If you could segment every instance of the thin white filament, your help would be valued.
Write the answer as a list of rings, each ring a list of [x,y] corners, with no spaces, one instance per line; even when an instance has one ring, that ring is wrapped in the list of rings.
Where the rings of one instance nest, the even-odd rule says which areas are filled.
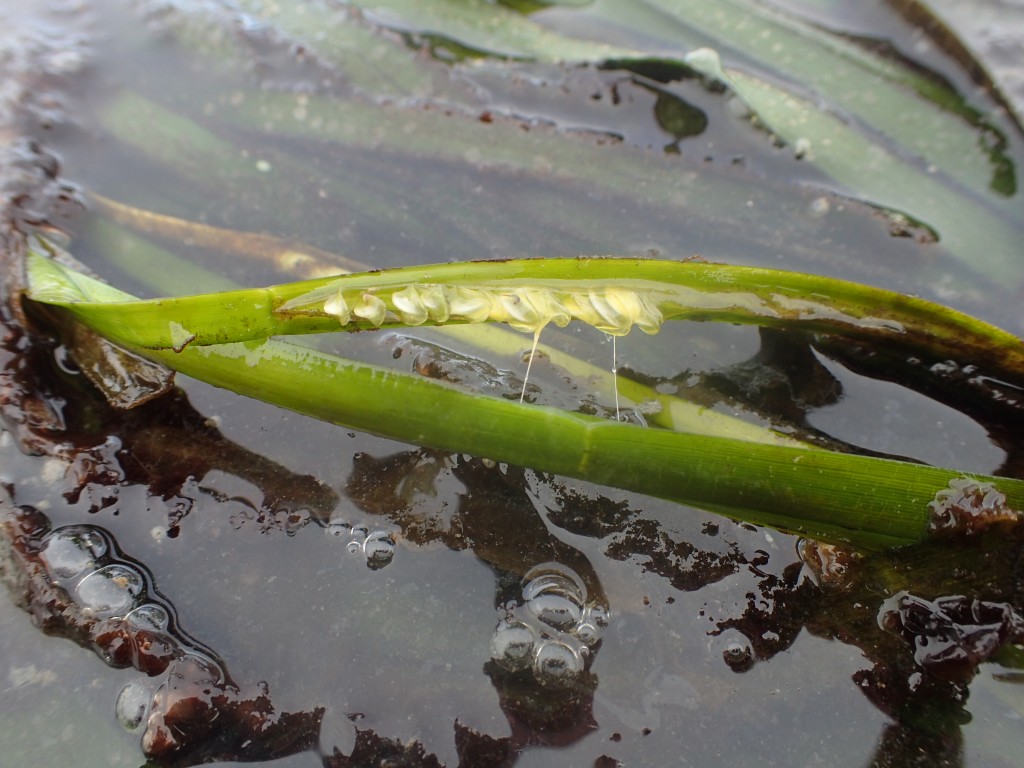
[[[533,342],[530,353],[526,372],[522,388],[520,399],[521,404],[524,402],[525,394],[529,377],[540,336],[544,326],[542,325],[534,331]]]
[[[612,365],[611,370],[613,381],[613,386],[615,406],[616,422],[620,421],[620,414],[619,395],[617,381],[617,337],[611,334],[612,346]]]

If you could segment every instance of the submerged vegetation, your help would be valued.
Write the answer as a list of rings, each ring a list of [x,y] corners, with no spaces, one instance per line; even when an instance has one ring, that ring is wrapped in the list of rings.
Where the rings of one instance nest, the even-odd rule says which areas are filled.
[[[1022,210],[1017,179],[1024,133],[1000,88],[925,4],[892,2],[869,11],[845,32],[842,3],[769,5],[747,0],[514,3],[478,0],[132,3],[98,0],[89,10],[9,11],[16,33],[1,41],[16,84],[2,110],[3,251],[7,267],[0,389],[7,465],[0,500],[0,574],[38,628],[92,649],[112,668],[105,707],[156,765],[281,759],[294,766],[461,766],[669,764],[686,744],[695,763],[1011,765],[1024,738],[1013,724],[1024,712],[1018,681],[1024,637],[1019,565],[1024,509],[1024,326],[1020,314]]]

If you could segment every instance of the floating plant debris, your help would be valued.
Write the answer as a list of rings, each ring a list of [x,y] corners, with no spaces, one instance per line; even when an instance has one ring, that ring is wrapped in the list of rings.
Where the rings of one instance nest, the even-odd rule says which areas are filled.
[[[847,583],[847,575],[852,563],[861,558],[861,554],[849,548],[808,539],[801,539],[797,545],[797,551],[800,558],[810,569],[819,583],[824,586],[837,587]]]
[[[927,600],[903,590],[885,601],[879,610],[878,621],[884,629],[899,633],[913,644],[915,661],[923,668],[936,675],[949,680],[969,680],[981,662],[990,658],[1006,644],[1024,642],[1024,617],[1008,603],[997,603],[959,595]]]
[[[998,490],[993,483],[979,482],[963,477],[950,480],[948,488],[940,490],[929,504],[931,515],[928,526],[929,533],[935,536],[972,536],[992,526],[1011,526],[1019,524],[1024,517],[1024,513],[1009,507],[1005,495]]]

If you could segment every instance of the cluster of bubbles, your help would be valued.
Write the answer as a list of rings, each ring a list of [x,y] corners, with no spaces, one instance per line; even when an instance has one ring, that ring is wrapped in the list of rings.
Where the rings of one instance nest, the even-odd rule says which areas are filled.
[[[327,533],[332,536],[347,539],[346,551],[349,555],[362,557],[367,567],[373,570],[380,569],[392,562],[396,547],[396,542],[392,533],[381,529],[372,529],[367,525],[359,523],[353,524],[343,521],[332,521],[327,527]]]
[[[552,687],[568,687],[586,671],[608,624],[608,610],[596,601],[588,602],[586,588],[575,571],[559,564],[551,563],[532,568],[523,578],[522,602],[508,607],[505,616],[497,624],[491,642],[491,657],[495,663],[510,672],[529,670],[540,684]]]
[[[55,529],[43,539],[40,556],[54,584],[63,588],[85,615],[98,619],[117,617],[125,618],[141,605],[145,598],[148,580],[141,567],[122,561],[117,558],[108,536],[101,529],[86,525],[74,525]],[[162,610],[158,605],[153,609]]]
[[[133,666],[152,675],[160,673],[175,665],[198,664],[209,670],[212,679],[224,679],[223,670],[216,662],[177,631],[172,608],[161,601],[153,589],[151,576],[143,566],[129,561],[118,552],[111,537],[100,528],[88,525],[71,525],[52,530],[42,540],[39,555],[51,583],[64,591],[80,612],[83,619],[96,622],[97,646],[106,662],[115,666]],[[115,706],[116,718],[126,730],[137,731],[146,720],[153,704],[156,684],[147,678],[129,682],[118,695]]]
[[[979,533],[996,524],[1014,525],[1022,519],[1022,513],[1008,506],[1005,495],[991,483],[977,481],[964,477],[950,479],[947,488],[939,490],[929,505],[930,518],[927,531],[934,536],[969,535]]]

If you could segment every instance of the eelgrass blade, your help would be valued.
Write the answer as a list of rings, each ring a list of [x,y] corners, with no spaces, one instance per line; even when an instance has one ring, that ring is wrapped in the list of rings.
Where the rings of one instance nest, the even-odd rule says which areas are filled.
[[[333,423],[416,444],[471,454],[699,506],[745,520],[870,549],[919,541],[928,531],[930,500],[952,480],[965,477],[996,485],[1013,508],[1024,508],[1024,481],[962,473],[954,470],[810,449],[766,445],[638,427],[589,416],[467,393],[442,383],[344,359],[283,341],[265,340],[210,346],[185,346],[181,351],[144,349],[133,342],[131,333],[116,325],[102,332],[112,341],[202,381]],[[30,269],[46,263],[46,294],[52,297],[85,296],[126,306],[130,296],[32,254]]]
[[[308,245],[261,233],[241,232],[194,222],[127,205],[93,192],[89,198],[99,212],[111,220],[149,234],[176,241],[266,263],[282,274],[310,278],[337,274],[342,271],[352,271],[361,267],[342,257]]]
[[[492,313],[474,317],[453,312],[410,319],[400,300],[411,292],[434,291],[450,310],[455,305],[451,295],[505,297],[509,303],[555,299],[594,308],[608,299],[639,300],[644,308],[621,329],[588,312],[577,316],[601,330],[622,335],[634,323],[653,333],[662,320],[716,321],[795,329],[859,339],[977,366],[986,374],[1024,387],[1024,343],[1014,335],[965,314],[922,299],[836,279],[769,269],[716,264],[616,258],[578,258],[456,263],[408,267],[290,283],[267,288],[142,301],[119,301],[109,296],[69,295],[61,277],[49,281],[45,259],[33,262],[31,292],[33,299],[63,306],[103,333],[115,330],[135,346],[152,349],[181,349],[187,344],[201,346],[277,336],[422,324],[431,325],[502,320],[531,333],[539,323],[559,322],[552,317],[534,319]],[[359,314],[360,302],[377,309]],[[342,316],[336,305],[351,308]]]
[[[184,295],[195,293],[200,287],[203,292],[235,290],[240,286],[222,275],[159,246],[151,240],[106,218],[96,216],[87,218],[80,234],[91,242],[102,255],[103,264],[114,268],[119,276],[132,280],[144,287],[152,295],[157,292]]]
[[[680,210],[712,227],[729,228],[735,221],[737,199],[756,200],[756,213],[745,220],[745,235],[752,241],[777,241],[778,221],[800,221],[806,214],[806,199],[777,193],[776,187],[751,189],[751,181],[710,169],[693,179],[649,152],[621,147],[610,148],[585,137],[567,135],[539,126],[524,132],[519,122],[498,120],[486,125],[470,115],[445,115],[441,110],[401,109],[307,95],[266,92],[249,92],[241,103],[217,112],[214,124],[189,117],[185,107],[176,110],[134,91],[118,93],[95,117],[112,138],[216,197],[244,200],[276,232],[321,231],[313,226],[295,227],[305,207],[323,211],[324,202],[301,196],[309,176],[301,158],[275,158],[270,176],[257,170],[251,158],[245,159],[237,146],[239,131],[245,137],[250,157],[272,137],[318,142],[312,151],[318,156],[329,156],[339,148],[347,151],[336,169],[320,167],[328,199],[342,202],[352,218],[370,222],[375,229],[417,232],[437,253],[458,257],[481,252],[482,244],[509,243],[501,252],[518,252],[517,239],[498,239],[497,228],[521,229],[524,218],[543,225],[562,240],[572,231],[577,252],[591,252],[601,243],[614,242],[622,220],[601,221],[600,208],[581,201],[592,196],[677,216]],[[429,210],[439,194],[444,204],[431,222],[407,219],[393,209],[403,190],[392,186],[374,195],[366,191],[382,164],[378,158],[376,173],[353,171],[351,154],[384,153],[413,162],[448,163],[455,170],[470,168],[500,177],[546,177],[557,164],[558,187],[538,186],[547,196],[558,194],[557,207],[547,200],[516,200],[515,205],[532,206],[512,217],[434,184],[431,195],[414,194],[415,209]],[[452,231],[475,226],[483,230],[478,237],[454,237]],[[800,242],[776,245],[787,252],[800,252]],[[467,154],[477,158],[467,167]],[[575,193],[564,192],[570,182]]]
[[[991,199],[983,205],[974,194],[961,190],[963,176],[954,168],[905,161],[898,148],[891,147],[853,125],[840,114],[824,110],[814,99],[773,84],[768,79],[736,68],[724,68],[716,52],[704,49],[688,55],[686,61],[712,80],[729,86],[774,133],[831,176],[845,185],[853,195],[897,214],[903,214],[933,232],[943,246],[984,275],[997,280],[1018,280],[1020,272],[1019,256],[1015,245],[1021,237],[1016,208],[1001,210]],[[950,175],[944,179],[937,175],[941,169]],[[981,241],[987,245],[983,250],[976,247]]]

